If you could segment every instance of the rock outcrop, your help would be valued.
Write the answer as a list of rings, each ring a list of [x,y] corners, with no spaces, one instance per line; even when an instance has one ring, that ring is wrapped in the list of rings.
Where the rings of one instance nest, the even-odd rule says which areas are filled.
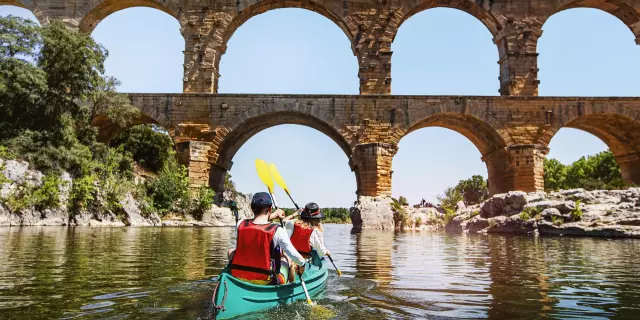
[[[389,197],[372,197],[360,196],[354,207],[350,208],[350,215],[354,229],[394,229],[394,220],[392,208],[392,199]]]
[[[443,225],[442,220],[444,213],[435,208],[416,208],[407,206],[403,207],[394,206],[394,200],[389,197],[364,197],[359,197],[354,207],[350,208],[350,218],[355,229],[411,229],[416,230],[420,229],[439,230]]]
[[[88,209],[72,214],[67,205],[73,182],[69,174],[64,172],[61,176],[61,182],[58,188],[60,192],[59,198],[60,206],[54,209],[21,208],[17,210],[12,210],[8,200],[13,196],[18,195],[21,190],[30,187],[38,187],[42,185],[44,176],[41,172],[29,169],[28,163],[23,161],[7,160],[0,159],[0,212],[0,226],[133,226],[137,227],[146,226],[235,226],[235,216],[228,207],[230,199],[234,199],[237,203],[240,219],[254,217],[249,208],[251,196],[238,193],[223,193],[221,202],[204,212],[202,219],[198,220],[189,215],[175,217],[162,220],[157,213],[151,213],[143,214],[140,204],[129,192],[119,201],[123,212],[118,214],[105,210]]]
[[[640,188],[631,188],[627,190],[607,190],[588,191],[581,189],[566,190],[558,192],[544,193],[533,193],[513,192],[495,195],[482,204],[458,210],[457,214],[445,228],[449,232],[530,234],[617,237],[625,237],[640,238]]]

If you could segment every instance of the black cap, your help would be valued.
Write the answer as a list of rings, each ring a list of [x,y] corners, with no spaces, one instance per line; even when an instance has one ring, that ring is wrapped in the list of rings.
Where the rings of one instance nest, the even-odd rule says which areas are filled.
[[[311,202],[306,205],[301,214],[302,219],[303,218],[312,219],[323,219],[324,215],[320,210],[319,206],[315,203]]]
[[[255,211],[261,210],[265,208],[271,207],[273,203],[271,197],[268,193],[264,192],[259,192],[255,194],[254,195],[252,199],[251,204],[252,211],[257,212]]]

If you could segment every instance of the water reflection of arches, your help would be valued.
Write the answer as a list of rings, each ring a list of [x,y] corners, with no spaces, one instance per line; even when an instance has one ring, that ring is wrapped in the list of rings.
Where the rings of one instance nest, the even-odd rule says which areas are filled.
[[[366,229],[356,234],[356,244],[355,248],[356,260],[356,277],[370,280],[374,280],[379,283],[383,287],[388,284],[393,280],[393,257],[394,233],[390,231],[374,230],[368,230]]]

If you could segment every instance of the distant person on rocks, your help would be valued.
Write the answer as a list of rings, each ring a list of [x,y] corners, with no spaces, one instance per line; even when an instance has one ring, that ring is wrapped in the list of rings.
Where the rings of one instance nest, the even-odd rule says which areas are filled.
[[[294,247],[286,231],[277,224],[272,224],[270,220],[284,217],[284,212],[279,209],[272,213],[272,199],[268,193],[262,192],[254,194],[251,203],[251,209],[256,218],[240,220],[237,225],[238,232],[236,249],[229,251],[229,267],[231,275],[242,280],[259,285],[276,284],[286,284],[286,279],[280,272],[282,261],[281,249],[294,264],[299,266],[302,273],[304,269],[305,259]]]

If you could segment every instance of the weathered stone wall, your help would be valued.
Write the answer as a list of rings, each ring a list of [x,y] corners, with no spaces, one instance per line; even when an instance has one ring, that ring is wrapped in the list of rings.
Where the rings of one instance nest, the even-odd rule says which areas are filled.
[[[31,10],[42,23],[54,20],[61,20],[69,26],[87,32],[92,31],[102,19],[115,12],[132,7],[151,7],[165,12],[178,20],[185,40],[184,61],[184,92],[217,92],[219,77],[219,65],[221,56],[225,53],[228,41],[239,27],[252,17],[270,10],[281,8],[301,8],[313,11],[331,20],[343,31],[351,43],[351,48],[359,63],[360,94],[391,94],[391,45],[402,23],[415,14],[432,8],[441,7],[455,8],[470,14],[483,23],[492,35],[499,53],[500,83],[500,95],[536,96],[538,91],[537,43],[541,35],[544,22],[555,13],[571,8],[584,7],[600,9],[617,17],[630,28],[637,40],[640,35],[640,0],[569,0],[549,1],[527,0],[381,0],[344,1],[334,0],[319,1],[315,0],[205,0],[201,1],[171,0],[161,1],[151,0],[0,0],[0,4],[17,5]]]
[[[158,118],[157,122],[168,128],[177,143],[178,155],[188,166],[194,185],[208,182],[214,186],[221,186],[224,173],[232,167],[232,159],[236,152],[250,137],[266,128],[282,124],[300,124],[314,128],[324,133],[336,142],[349,158],[349,165],[356,175],[359,195],[368,196],[390,195],[391,189],[391,166],[399,141],[408,133],[423,127],[438,126],[455,130],[471,140],[481,153],[489,174],[489,186],[492,193],[500,193],[514,190],[539,191],[543,189],[543,160],[548,151],[548,144],[555,133],[562,127],[576,127],[599,136],[609,146],[621,165],[624,177],[630,182],[639,183],[640,153],[640,98],[572,98],[504,97],[416,96],[355,95],[351,96],[299,95],[145,94],[130,94],[133,104]]]

